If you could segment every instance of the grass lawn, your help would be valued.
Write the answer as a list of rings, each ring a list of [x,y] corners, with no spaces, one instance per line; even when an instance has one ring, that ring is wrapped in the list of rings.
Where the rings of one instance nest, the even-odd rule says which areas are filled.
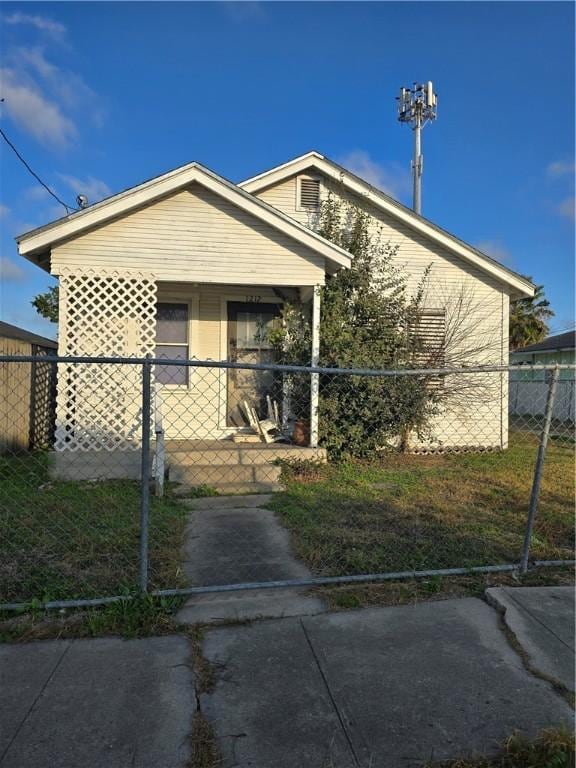
[[[0,456],[0,602],[66,599],[115,595],[133,591],[137,587],[139,535],[139,483],[127,481],[85,482],[49,482],[47,455],[41,453]],[[169,497],[158,499],[152,497],[150,520],[150,574],[153,588],[181,586],[180,552],[185,522],[185,510]]]
[[[313,466],[305,464],[284,468],[285,492],[275,495],[273,506],[292,534],[295,550],[316,575],[337,575],[460,567],[518,562],[522,548],[537,445],[537,436],[513,432],[509,449],[499,453],[436,456],[388,455],[375,462],[357,462],[337,465]],[[574,446],[567,442],[552,440],[549,444],[531,553],[533,559],[573,559],[574,472]]]

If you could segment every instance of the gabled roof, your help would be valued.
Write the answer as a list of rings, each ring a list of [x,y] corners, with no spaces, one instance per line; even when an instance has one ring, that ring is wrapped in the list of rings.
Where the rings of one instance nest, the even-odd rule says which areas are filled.
[[[575,350],[576,335],[576,331],[572,330],[567,332],[548,337],[541,342],[533,344],[514,350],[514,353],[520,353],[547,352],[564,350],[565,351]]]
[[[76,237],[89,230],[144,206],[160,198],[182,189],[195,182],[323,256],[327,261],[327,271],[332,272],[343,266],[350,266],[352,256],[347,251],[327,240],[297,221],[196,162],[192,162],[99,202],[79,211],[16,237],[20,254],[44,267],[51,247],[56,243]]]
[[[441,228],[341,166],[314,150],[276,167],[241,182],[238,186],[253,194],[296,174],[314,169],[331,179],[342,184],[346,189],[362,196],[375,206],[472,264],[513,289],[513,295],[534,296],[534,285],[525,278],[502,265],[482,252]]]
[[[58,345],[56,341],[36,334],[26,330],[2,321],[0,321],[0,337],[25,341],[40,346],[47,347],[53,349],[57,349]]]

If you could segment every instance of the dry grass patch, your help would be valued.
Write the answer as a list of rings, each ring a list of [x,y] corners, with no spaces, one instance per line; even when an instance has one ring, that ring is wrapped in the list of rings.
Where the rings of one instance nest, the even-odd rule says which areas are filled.
[[[368,607],[403,605],[429,601],[471,597],[481,598],[487,588],[499,586],[574,586],[574,569],[569,567],[555,569],[551,568],[541,568],[522,575],[507,573],[473,574],[461,576],[441,577],[437,576],[426,578],[337,586],[314,588],[313,593],[326,600],[330,610],[335,611]]]
[[[540,732],[536,739],[531,741],[517,734],[512,735],[506,742],[495,757],[491,758],[481,757],[473,759],[456,760],[433,764],[435,768],[573,768],[575,760],[575,751],[574,734],[566,729],[560,728],[550,728]]]

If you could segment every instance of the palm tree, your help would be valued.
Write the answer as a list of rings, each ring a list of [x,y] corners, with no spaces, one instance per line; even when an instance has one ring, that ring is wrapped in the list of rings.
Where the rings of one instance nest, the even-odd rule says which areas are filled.
[[[545,298],[543,285],[535,286],[535,296],[516,299],[511,302],[510,307],[509,342],[512,351],[531,344],[540,342],[548,335],[549,329],[547,321],[556,314],[550,308],[550,302]]]

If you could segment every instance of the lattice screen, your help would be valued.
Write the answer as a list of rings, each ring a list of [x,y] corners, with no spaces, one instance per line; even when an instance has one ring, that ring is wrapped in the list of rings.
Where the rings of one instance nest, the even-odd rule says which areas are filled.
[[[151,273],[89,269],[63,270],[60,276],[60,325],[59,354],[74,356],[143,357],[148,353],[153,353],[155,344],[156,282]],[[117,450],[138,450],[141,425],[141,366],[91,363],[59,366],[55,449],[60,451]]]

